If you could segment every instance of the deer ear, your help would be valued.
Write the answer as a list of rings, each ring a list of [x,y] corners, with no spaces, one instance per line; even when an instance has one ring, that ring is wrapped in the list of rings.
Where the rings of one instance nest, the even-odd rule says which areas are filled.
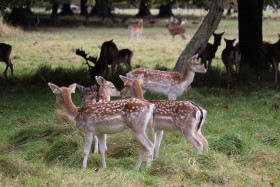
[[[226,32],[224,32],[220,34],[221,36]]]
[[[48,84],[50,88],[53,92],[55,94],[60,94],[61,92],[60,93],[60,88],[54,84],[50,83],[48,83]]]
[[[98,84],[100,84],[101,80],[100,82],[99,76],[95,76],[95,78]]]
[[[95,85],[94,85],[89,88],[93,91],[96,91],[97,90],[97,86]]]
[[[69,88],[71,92],[71,93],[75,93],[75,91],[77,84],[75,82],[73,85],[72,83],[69,87]]]
[[[234,39],[233,41],[234,43],[236,39]]]
[[[119,76],[124,83],[127,79],[127,77],[120,75]]]

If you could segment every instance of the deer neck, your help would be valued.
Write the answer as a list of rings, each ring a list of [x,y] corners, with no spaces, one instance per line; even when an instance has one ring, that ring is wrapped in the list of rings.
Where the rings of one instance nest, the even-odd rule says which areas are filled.
[[[62,105],[68,116],[71,121],[74,121],[74,118],[77,116],[78,112],[78,107],[76,107],[72,101],[71,96],[70,94],[65,96],[64,95]]]
[[[191,64],[188,62],[186,66],[186,69],[183,75],[182,82],[192,82],[194,78],[195,74],[195,72],[191,70]]]
[[[110,101],[110,96],[106,91],[104,87],[102,87],[104,86],[100,87],[99,91],[100,95],[102,95],[103,102],[104,101]]]
[[[141,84],[135,83],[134,84],[131,90],[132,97],[141,99],[145,100],[145,97],[144,99],[142,89],[140,85]]]

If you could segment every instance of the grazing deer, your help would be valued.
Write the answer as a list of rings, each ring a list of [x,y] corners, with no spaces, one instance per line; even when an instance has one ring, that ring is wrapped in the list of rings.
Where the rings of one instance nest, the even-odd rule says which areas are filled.
[[[224,33],[225,32],[218,34],[213,33],[214,38],[214,42],[213,44],[207,43],[207,45],[199,56],[200,59],[201,57],[201,64],[204,64],[205,68],[207,68],[209,71],[211,67],[211,63],[215,56],[215,54],[217,50],[221,43],[222,36]],[[208,64],[207,66],[207,62],[208,60]]]
[[[136,36],[136,38],[139,39],[142,34],[143,30],[143,19],[136,19],[137,23],[138,24],[132,24],[128,26],[128,28],[130,31],[130,39],[132,39],[135,34]]]
[[[170,34],[173,38],[173,41],[176,35],[180,35],[184,41],[185,39],[186,41],[186,38],[184,34],[185,32],[185,28],[181,26],[173,27],[171,27],[169,23],[165,26],[167,27]]]
[[[123,50],[119,50],[118,57],[118,64],[124,63],[128,69],[131,69],[132,68],[131,63],[131,59],[133,55],[133,52],[129,49],[121,49]]]
[[[280,34],[278,34],[278,41],[276,43],[272,44],[268,43],[269,42],[264,42],[263,44],[263,48],[266,49],[265,59],[270,63],[272,64],[274,71],[274,81],[276,85],[278,82],[278,64],[280,61]]]
[[[7,79],[7,72],[8,68],[10,68],[12,76],[13,78],[13,64],[11,63],[10,56],[12,50],[12,46],[8,44],[2,43],[0,43],[0,61],[2,61],[6,63],[6,67],[4,71],[4,75]]]
[[[56,96],[56,102],[62,104],[69,118],[84,135],[85,137],[84,153],[83,168],[85,169],[87,165],[87,160],[91,147],[93,136],[97,136],[99,141],[99,145],[102,158],[102,162],[103,168],[106,168],[105,155],[105,138],[104,134],[113,134],[122,132],[127,129],[135,136],[139,143],[140,147],[140,154],[137,162],[135,168],[139,169],[145,154],[147,151],[147,167],[150,167],[153,159],[154,146],[146,136],[145,132],[148,122],[152,117],[154,105],[146,101],[138,99],[129,99],[117,100],[106,102],[102,102],[91,104],[87,104],[77,108],[72,101],[71,97],[71,93],[74,93],[76,88],[76,84],[73,84],[68,87],[59,87],[52,83],[48,83],[49,87]]]
[[[91,87],[84,87],[80,85],[77,85],[78,90],[82,92],[83,94],[83,101],[84,101],[89,104],[92,103],[103,102],[107,102],[111,100],[111,96],[119,96],[120,94],[120,93],[115,87],[113,83],[104,79],[104,78],[100,76],[97,76],[95,77],[98,84],[100,85],[99,92],[91,91],[93,86]],[[94,153],[98,153],[98,137],[96,136],[94,136],[95,142],[95,146]],[[105,142],[107,138],[107,137],[105,134]],[[107,151],[107,147],[105,143],[105,148]],[[92,92],[87,92],[87,90],[89,90]]]
[[[154,113],[154,128],[151,134],[151,139],[155,146],[156,152],[155,156],[158,157],[159,149],[161,142],[164,130],[171,131],[180,131],[185,138],[196,148],[199,154],[201,154],[205,145],[206,152],[208,149],[208,143],[202,134],[201,129],[203,124],[205,120],[207,111],[201,107],[194,103],[190,101],[178,101],[174,100],[170,101],[166,100],[149,100],[150,103],[155,104]],[[139,79],[131,79],[120,75],[120,77],[123,81],[125,86],[120,95],[125,95],[128,93],[133,97],[145,100],[141,89],[142,77]]]
[[[238,47],[233,46],[235,39],[233,40],[228,40],[224,38],[224,39],[226,43],[226,47],[222,52],[222,60],[226,68],[228,78],[228,82],[231,78],[231,76],[233,72],[233,65],[235,65],[237,74],[239,71],[240,64],[241,58],[241,53],[239,49],[239,44]]]
[[[186,68],[184,74],[183,74],[176,72],[171,72],[142,68],[135,69],[126,74],[128,78],[136,78],[142,75],[144,76],[143,79],[143,83],[141,86],[143,90],[143,93],[145,93],[147,89],[153,92],[162,94],[167,95],[169,100],[174,100],[184,92],[193,81],[196,72],[199,73],[206,73],[207,70],[200,64],[197,58],[197,54],[187,60]]]

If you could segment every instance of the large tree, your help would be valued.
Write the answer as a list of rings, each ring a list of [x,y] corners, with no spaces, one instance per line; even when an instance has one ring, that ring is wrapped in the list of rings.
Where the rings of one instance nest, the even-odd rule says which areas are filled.
[[[139,11],[137,15],[135,16],[138,17],[144,17],[151,16],[150,7],[151,2],[148,0],[141,0],[140,3]]]
[[[112,16],[111,15],[111,13],[110,8],[108,4],[108,0],[96,0],[95,6],[93,8],[90,14],[91,15],[103,18],[108,17]]]
[[[223,14],[224,8],[224,0],[211,0],[213,1],[208,0],[206,5],[209,9],[208,13],[205,17],[204,20],[195,34],[191,40],[183,51],[178,59],[176,64],[174,70],[181,73],[185,70],[187,59],[194,55],[196,53],[200,52],[206,45],[209,39],[213,33],[217,28],[221,20]]]
[[[163,4],[160,5],[159,9],[159,13],[158,17],[169,17],[173,16],[172,9],[172,7],[174,3],[174,1],[168,0],[168,1],[163,3]]]

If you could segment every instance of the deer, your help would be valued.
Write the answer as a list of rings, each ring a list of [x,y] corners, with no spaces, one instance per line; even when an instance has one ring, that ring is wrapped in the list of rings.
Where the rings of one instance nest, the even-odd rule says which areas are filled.
[[[102,77],[101,76],[97,76],[95,77],[98,84],[100,85],[99,92],[92,91],[91,87],[85,87],[81,85],[77,85],[78,90],[83,93],[83,102],[84,100],[87,104],[91,103],[102,102],[107,102],[111,100],[111,96],[119,96],[120,94],[120,93],[116,88],[112,82],[106,80]],[[95,145],[94,153],[98,153],[98,137],[94,135]],[[105,143],[106,143],[107,136],[105,134]],[[107,145],[105,144],[105,150],[107,150]],[[90,92],[87,92],[87,90],[90,90]]]
[[[131,60],[133,55],[133,52],[129,49],[121,49],[120,51],[119,49],[118,56],[118,64],[124,63],[127,68],[130,69],[132,68],[131,64]]]
[[[187,60],[186,64],[186,68],[183,74],[176,72],[171,72],[142,68],[135,69],[127,73],[127,77],[130,78],[136,78],[141,75],[143,75],[143,83],[141,86],[143,90],[143,94],[148,90],[152,92],[167,95],[169,100],[176,100],[176,98],[182,94],[190,85],[193,81],[196,72],[197,73],[206,73],[207,71],[200,63],[197,58],[198,55],[195,55]]]
[[[8,44],[2,43],[0,43],[0,61],[2,61],[6,63],[6,67],[3,73],[6,78],[7,78],[7,72],[8,68],[10,68],[12,77],[13,77],[13,65],[10,59],[10,55],[12,51],[12,46]]]
[[[280,61],[280,35],[278,32],[278,40],[277,42],[273,44],[266,42],[263,43],[263,48],[267,49],[266,50],[265,58],[268,62],[272,64],[274,71],[274,81],[276,85],[278,82],[278,64]]]
[[[185,39],[186,41],[186,38],[184,34],[185,32],[185,28],[181,26],[173,27],[170,26],[170,24],[169,22],[166,26],[170,34],[173,38],[173,41],[176,35],[180,35],[184,41]]]
[[[239,72],[241,57],[241,53],[239,49],[239,44],[238,47],[234,46],[235,39],[231,40],[228,40],[224,38],[224,40],[226,43],[226,47],[222,52],[222,60],[225,66],[227,72],[227,76],[228,82],[231,78],[231,76],[233,72],[233,65],[235,65],[237,74]]]
[[[56,97],[56,103],[60,103],[66,112],[68,117],[74,124],[84,135],[85,139],[84,150],[83,169],[86,169],[88,155],[90,151],[93,138],[96,134],[98,138],[99,146],[102,159],[102,164],[103,168],[106,168],[105,153],[105,134],[114,134],[122,132],[127,129],[132,133],[138,141],[140,148],[140,153],[135,167],[138,171],[146,152],[147,154],[147,168],[151,167],[153,156],[154,146],[148,138],[145,133],[148,123],[148,122],[152,117],[154,105],[144,100],[134,98],[128,99],[115,100],[107,102],[103,102],[88,104],[86,104],[80,107],[76,107],[71,98],[71,94],[74,93],[77,85],[76,83],[72,84],[68,87],[59,87],[52,83],[48,83],[48,85]]]
[[[140,39],[141,34],[142,36],[143,28],[143,19],[136,19],[137,24],[132,24],[128,26],[128,30],[130,30],[130,39],[132,39],[134,35],[135,35],[137,39]]]
[[[221,44],[222,35],[225,33],[223,32],[224,33],[217,34],[215,33],[213,34],[214,38],[214,42],[213,44],[207,43],[206,47],[204,49],[199,55],[198,57],[201,59],[201,64],[204,64],[205,68],[207,68],[209,71],[211,68],[211,63],[215,56],[215,54],[218,48]],[[207,62],[208,60],[208,64],[207,66]]]
[[[156,149],[155,157],[157,158],[159,154],[159,150],[164,130],[171,131],[177,131],[181,132],[185,139],[186,139],[197,149],[197,153],[201,154],[204,148],[208,153],[208,143],[202,134],[201,129],[206,117],[207,111],[198,105],[190,101],[162,100],[149,100],[149,102],[155,105],[154,112],[154,129],[150,133],[151,140],[155,145],[155,151]],[[121,92],[121,96],[129,94],[134,98],[138,98],[142,100],[146,100],[145,99],[142,92],[141,85],[144,82],[142,81],[143,75],[135,79],[132,79],[119,75],[124,83],[124,88]]]

